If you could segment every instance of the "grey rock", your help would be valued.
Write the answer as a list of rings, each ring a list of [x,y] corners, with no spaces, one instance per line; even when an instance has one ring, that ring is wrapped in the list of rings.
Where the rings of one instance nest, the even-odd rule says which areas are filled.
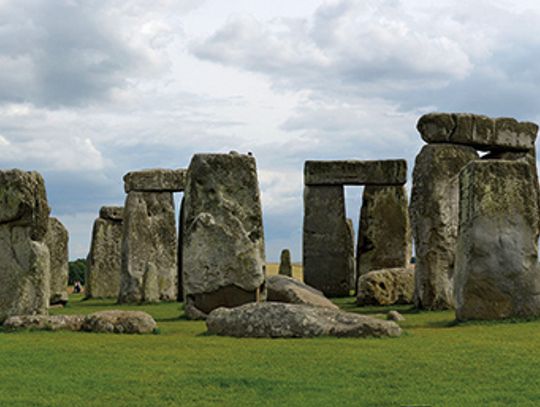
[[[3,325],[5,329],[12,330],[24,329],[37,330],[42,330],[57,331],[61,330],[76,331],[81,331],[83,323],[85,317],[82,315],[58,315],[54,316],[44,315],[20,315],[18,316],[13,316],[7,319]]]
[[[354,240],[345,216],[344,192],[342,186],[306,186],[304,190],[303,256],[304,278],[305,283],[321,291],[328,297],[348,296],[352,287],[350,282],[355,280],[354,253]],[[351,263],[351,253],[354,258]]]
[[[186,169],[147,169],[145,170],[129,172],[124,177],[124,188],[126,193],[133,191],[158,192],[180,192],[184,190]]]
[[[470,163],[462,172],[460,179],[460,219],[455,284],[456,314],[457,320],[482,319],[500,319],[514,317],[540,316],[540,270],[538,262],[538,223],[539,217],[538,194],[538,184],[533,183],[534,175],[529,164],[518,161],[487,160]]]
[[[280,258],[280,262],[278,272],[279,275],[282,275],[292,277],[292,272],[291,255],[289,250],[288,249],[284,249],[281,253]]]
[[[117,298],[120,290],[121,272],[121,249],[123,230],[123,216],[117,216],[114,214],[123,214],[123,208],[109,207],[102,207],[100,211],[100,217],[94,221],[91,246],[87,259],[87,268],[85,282],[85,298]]]
[[[82,327],[83,331],[103,333],[138,334],[142,334],[153,333],[158,326],[150,314],[140,311],[124,311],[112,310],[93,313],[85,317]]]
[[[423,147],[416,160],[413,176],[413,183],[410,208],[410,215],[415,245],[416,256],[415,289],[415,303],[418,308],[433,309],[450,309],[454,306],[453,289],[454,263],[458,225],[459,203],[459,172],[470,162],[478,158],[476,151],[471,147],[446,144],[432,144]]]
[[[389,268],[405,268],[409,263],[412,251],[412,241],[408,209],[408,198],[405,186],[366,186],[364,190],[360,215],[357,254],[357,268],[359,276],[374,270]]]
[[[340,161],[306,161],[304,168],[304,181],[305,185],[402,185],[406,183],[407,165],[406,160],[380,160],[370,161],[348,160]]]
[[[359,277],[357,297],[357,303],[360,305],[382,305],[405,304],[412,304],[414,299],[414,293],[415,285],[413,269],[401,268],[386,269],[371,271]]]
[[[431,113],[420,117],[417,127],[423,139],[429,143],[451,143],[468,145],[481,150],[533,150],[538,130],[538,125],[528,122],[519,122],[511,118],[490,118],[486,116],[463,113]]]
[[[327,308],[338,309],[337,305],[336,305],[324,296],[322,292],[311,287],[291,277],[280,275],[276,275],[267,277],[267,301],[274,302],[281,302],[295,304],[302,304]]]
[[[305,338],[324,336],[349,337],[395,337],[401,335],[401,330],[395,322],[381,320],[367,316],[326,308],[295,304],[289,304],[273,302],[247,304],[233,309],[221,308],[212,311],[206,321],[208,333],[224,336],[262,338]]]
[[[69,267],[68,263],[69,259],[68,250],[68,232],[64,225],[56,218],[50,217],[48,231],[45,237],[45,242],[49,250],[50,258],[50,304],[65,304],[68,300],[68,295],[67,291]]]
[[[183,231],[183,263],[182,267],[185,308],[187,318],[195,318],[200,314],[190,312],[195,308],[205,314],[220,306],[232,307],[248,302],[264,299],[265,261],[261,203],[255,160],[251,155],[230,154],[198,154],[193,157],[189,167],[184,198]]]
[[[177,290],[178,284],[176,226],[173,197],[171,192],[130,192],[127,196],[125,205],[122,239],[121,280],[118,303],[130,303],[155,302],[157,298],[163,301],[173,301],[177,299]]]
[[[387,320],[392,321],[398,322],[402,322],[406,320],[404,316],[400,313],[398,311],[392,310],[388,312],[387,316]]]

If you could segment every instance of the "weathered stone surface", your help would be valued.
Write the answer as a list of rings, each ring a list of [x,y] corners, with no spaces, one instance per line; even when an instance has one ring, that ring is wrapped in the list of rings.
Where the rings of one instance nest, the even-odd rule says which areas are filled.
[[[359,224],[357,254],[357,268],[359,276],[371,271],[389,268],[407,267],[411,258],[412,246],[408,207],[408,198],[405,186],[366,186],[364,190]]]
[[[278,274],[281,275],[292,277],[292,267],[290,251],[288,249],[284,249],[281,253],[280,258],[280,262],[279,267]]]
[[[183,265],[183,227],[184,209],[185,199],[186,198],[182,197],[180,208],[178,230],[177,258],[178,280],[178,284],[177,299],[179,302],[183,302],[183,273],[182,269]]]
[[[371,271],[359,277],[359,281],[357,295],[357,303],[360,305],[382,305],[405,304],[412,304],[414,299],[415,282],[414,279],[414,270],[405,268],[393,268],[387,269]]]
[[[406,320],[404,316],[400,313],[398,311],[392,310],[388,312],[387,316],[387,320],[398,322],[401,322]]]
[[[206,321],[208,333],[225,336],[263,338],[282,338],[331,336],[342,337],[383,337],[388,336],[395,337],[401,335],[401,330],[395,322],[381,320],[371,317],[327,308],[304,305],[273,302],[247,304],[233,309],[220,308],[213,311],[208,317]]]
[[[157,326],[156,322],[148,313],[140,311],[124,311],[113,310],[109,311],[97,312],[89,315],[83,320],[82,331],[106,333],[139,334],[153,333]]]
[[[415,286],[415,303],[417,307],[428,309],[446,309],[453,308],[453,283],[455,250],[458,225],[459,203],[459,172],[470,162],[478,158],[476,151],[471,147],[446,144],[433,144],[424,146],[416,160],[413,176],[413,183],[410,210],[412,228],[415,244],[416,259]]]
[[[8,329],[12,330],[19,329],[42,330],[58,331],[59,330],[80,331],[85,317],[82,315],[58,315],[54,316],[42,315],[19,315],[17,316],[13,316],[9,318],[4,322],[3,326]]]
[[[94,221],[91,246],[87,259],[87,268],[85,280],[85,298],[117,298],[120,290],[121,272],[121,249],[123,229],[122,216],[116,216],[113,214],[123,214],[123,208],[109,207],[102,207],[100,211],[100,217]]]
[[[322,292],[311,287],[291,277],[280,275],[276,275],[267,277],[267,301],[274,302],[281,302],[295,304],[301,304],[338,309],[336,305],[324,296]]]
[[[304,191],[303,257],[304,277],[305,283],[321,291],[327,296],[333,297],[340,296],[348,296],[351,289],[351,281],[354,281],[354,235],[351,242],[351,233],[345,217],[345,208],[343,186],[306,186]],[[351,265],[351,250],[352,252],[353,260]]]
[[[534,176],[528,164],[519,161],[487,160],[471,162],[462,172],[460,179],[460,219],[455,282],[456,316],[458,320],[479,319],[500,319],[512,317],[540,316],[540,270],[538,262],[538,184],[533,183]]]
[[[49,250],[50,258],[50,304],[65,304],[68,300],[68,295],[67,291],[69,267],[68,263],[69,259],[68,250],[68,231],[64,226],[57,218],[51,217],[49,220],[49,226],[48,231],[45,237],[45,242]]]
[[[421,117],[417,125],[418,130],[425,141],[429,143],[452,143],[472,146],[480,150],[533,150],[538,130],[538,125],[528,122],[519,122],[511,118],[490,118],[485,116],[463,113],[454,114],[444,113],[431,113]]]
[[[378,160],[370,161],[348,160],[340,161],[306,161],[304,168],[304,181],[305,185],[402,185],[406,183],[407,169],[407,164],[405,160]]]
[[[346,218],[346,223],[348,234],[348,239],[346,248],[347,250],[347,261],[349,273],[349,290],[356,290],[357,272],[356,266],[355,245],[355,236],[354,225],[352,219]]]
[[[0,322],[13,315],[32,314],[46,314],[48,307],[50,294],[50,267],[49,250],[43,240],[48,228],[49,207],[48,207],[43,179],[38,173],[16,170],[0,171]]]
[[[124,177],[124,187],[126,194],[132,191],[175,192],[180,192],[184,190],[186,169],[147,169],[145,170],[129,172]]]
[[[164,301],[176,301],[178,284],[176,226],[173,197],[171,192],[130,192],[127,196],[125,205],[122,240],[121,280],[118,301],[124,303],[154,302],[158,299]]]
[[[191,312],[195,307],[205,314],[220,306],[230,307],[264,298],[265,265],[264,242],[260,197],[255,160],[251,155],[229,154],[198,154],[193,157],[189,167],[184,198],[183,233],[183,266],[182,266],[185,308],[188,318],[194,318],[200,314]]]

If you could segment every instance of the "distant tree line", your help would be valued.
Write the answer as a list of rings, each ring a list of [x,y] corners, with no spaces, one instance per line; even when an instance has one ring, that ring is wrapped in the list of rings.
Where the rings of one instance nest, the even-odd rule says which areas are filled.
[[[87,265],[86,259],[77,259],[77,260],[69,262],[69,271],[68,284],[73,286],[75,282],[78,281],[83,285],[85,284],[85,276]]]

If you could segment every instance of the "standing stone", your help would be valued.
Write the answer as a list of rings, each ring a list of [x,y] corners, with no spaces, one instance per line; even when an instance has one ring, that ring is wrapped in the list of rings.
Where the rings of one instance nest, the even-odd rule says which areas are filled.
[[[292,277],[292,272],[291,255],[289,249],[285,249],[281,252],[279,268],[278,274],[287,276]]]
[[[26,172],[19,170],[0,171],[0,323],[12,315],[33,314],[46,314],[48,309],[50,294],[50,266],[49,251],[44,241],[48,228],[49,210],[43,178],[36,172]]]
[[[264,287],[265,275],[265,261],[262,213],[255,160],[251,155],[229,154],[198,154],[193,157],[188,170],[184,199],[183,232],[183,279],[185,311],[188,318],[201,318],[217,307],[233,307],[246,303],[264,299],[266,295]]]
[[[45,237],[45,242],[49,250],[50,256],[50,304],[66,304],[68,300],[68,295],[67,290],[69,269],[68,242],[68,232],[64,226],[57,218],[51,217],[48,222],[48,231]]]
[[[479,319],[500,319],[514,317],[540,316],[540,270],[538,262],[538,204],[539,186],[533,182],[534,176],[528,163],[500,160],[487,160],[470,163],[461,173],[460,184],[460,218],[455,282],[456,316],[458,320]]]
[[[178,280],[177,299],[178,303],[183,301],[183,273],[182,269],[183,265],[183,225],[184,209],[185,201],[184,196],[181,201],[180,207],[179,220],[178,233],[177,256]]]
[[[459,212],[459,172],[470,162],[478,158],[476,151],[471,147],[446,144],[425,145],[417,157],[413,174],[413,183],[410,210],[411,220],[416,252],[415,293],[415,303],[418,308],[431,309],[448,309],[454,307],[453,288],[454,264]]]
[[[120,291],[118,299],[119,303],[134,303],[164,301],[172,301],[177,299],[177,246],[173,196],[171,192],[148,192],[130,191],[127,196],[125,205],[122,240],[121,278]]]
[[[358,277],[374,270],[393,268],[406,268],[411,258],[411,235],[408,210],[408,199],[405,186],[366,186],[364,190],[359,225],[357,253],[357,262]]]
[[[348,296],[354,276],[354,259],[351,266],[351,233],[345,215],[344,191],[342,186],[306,186],[304,190],[303,260],[304,270],[304,279],[305,283],[321,291],[327,296],[333,297]],[[354,237],[353,235],[352,252],[354,258]]]
[[[120,290],[121,270],[121,250],[123,223],[123,207],[102,207],[99,216],[94,223],[91,246],[89,254],[87,258],[87,270],[85,280],[85,294],[86,298],[117,298]]]

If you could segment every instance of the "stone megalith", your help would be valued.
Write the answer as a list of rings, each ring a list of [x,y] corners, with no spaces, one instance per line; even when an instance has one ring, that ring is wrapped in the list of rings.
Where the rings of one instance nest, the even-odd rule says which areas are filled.
[[[479,158],[474,148],[466,146],[446,144],[431,144],[423,147],[416,159],[413,175],[413,182],[410,208],[410,216],[415,244],[416,260],[415,285],[415,303],[418,308],[429,309],[450,309],[454,307],[453,288],[454,264],[458,224],[459,204],[459,172],[470,162]]]
[[[408,210],[408,198],[405,186],[366,186],[364,190],[359,224],[357,254],[357,272],[359,276],[374,270],[393,268],[406,268],[410,261],[412,247],[410,226]]]
[[[121,248],[123,228],[123,207],[117,207],[105,206],[100,209],[99,217],[95,220],[93,228],[91,247],[87,259],[87,270],[85,280],[85,294],[86,298],[117,298],[120,290],[121,270]]]
[[[291,255],[289,249],[283,249],[280,256],[280,261],[278,273],[279,275],[283,275],[287,276],[292,277],[292,270]]]
[[[48,309],[50,294],[50,264],[49,251],[44,240],[48,229],[48,222],[50,210],[47,201],[45,186],[43,179],[37,172],[26,172],[19,170],[0,171],[0,323],[11,316],[27,314],[46,314]]]
[[[51,217],[48,221],[48,230],[45,238],[45,242],[49,250],[50,256],[50,305],[61,304],[66,304],[68,300],[68,295],[67,290],[69,269],[68,240],[69,238],[67,229],[64,226],[57,218]]]
[[[500,319],[514,317],[540,316],[540,270],[538,262],[538,226],[539,210],[538,203],[539,189],[538,184],[532,182],[535,176],[527,163],[517,161],[495,160],[473,161],[462,171],[460,179],[460,219],[457,247],[455,286],[456,316],[458,320],[481,319]]]
[[[192,319],[203,318],[216,307],[234,307],[246,303],[265,299],[265,259],[262,214],[255,159],[251,156],[234,153],[228,154],[197,154],[192,158],[188,171],[184,197],[183,230],[183,281],[185,312],[187,317]]]

